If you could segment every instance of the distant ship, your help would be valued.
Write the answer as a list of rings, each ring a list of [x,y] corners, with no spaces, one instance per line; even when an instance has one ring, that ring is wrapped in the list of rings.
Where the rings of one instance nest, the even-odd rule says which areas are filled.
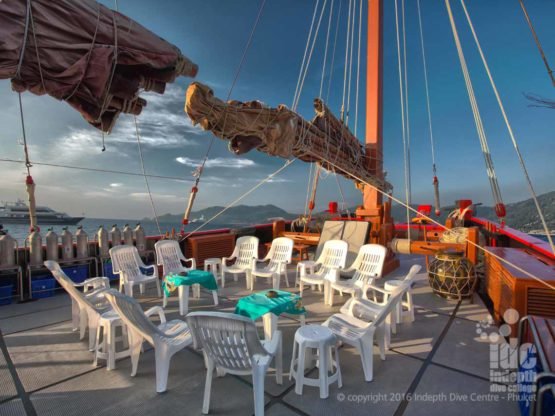
[[[29,207],[21,200],[5,203],[0,206],[0,223],[23,224],[29,224]],[[42,206],[37,206],[36,209],[37,221],[39,225],[61,224],[62,225],[75,225],[81,221],[84,217],[72,217],[65,213],[56,211],[48,207]]]

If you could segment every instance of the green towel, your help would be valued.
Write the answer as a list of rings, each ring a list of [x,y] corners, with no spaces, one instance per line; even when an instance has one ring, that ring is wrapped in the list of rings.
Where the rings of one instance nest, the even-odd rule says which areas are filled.
[[[283,313],[296,314],[303,314],[307,312],[302,305],[302,298],[298,295],[284,291],[276,291],[279,295],[273,299],[266,296],[267,291],[262,291],[239,299],[235,311],[236,314],[248,317],[254,321],[269,312],[273,313],[278,316]]]
[[[175,290],[178,286],[185,285],[189,286],[195,284],[199,284],[207,289],[212,291],[218,289],[217,283],[212,273],[199,270],[190,270],[185,277],[183,276],[175,274],[170,274],[165,277],[162,283],[163,289],[167,297],[169,297],[171,292]]]

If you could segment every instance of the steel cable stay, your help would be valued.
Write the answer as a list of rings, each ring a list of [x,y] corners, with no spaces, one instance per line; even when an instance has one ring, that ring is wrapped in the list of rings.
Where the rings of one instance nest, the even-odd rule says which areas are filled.
[[[473,86],[464,54],[451,8],[450,4],[450,0],[445,0],[447,10],[457,51],[467,90],[479,140],[486,167],[486,170],[495,204],[495,213],[504,225],[504,218],[506,214],[506,210],[502,198],[487,139],[480,112],[475,95]]]
[[[478,50],[484,66],[501,112],[520,165],[524,175],[531,195],[543,227],[553,252],[555,255],[555,246],[551,236],[549,228],[539,202],[522,154],[519,147],[499,93],[496,86],[488,64],[482,49],[471,19],[465,4],[464,0],[460,0]]]

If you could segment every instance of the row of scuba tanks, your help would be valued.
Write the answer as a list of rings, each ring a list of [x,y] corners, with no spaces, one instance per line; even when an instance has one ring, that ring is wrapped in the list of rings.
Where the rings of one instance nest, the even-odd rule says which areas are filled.
[[[88,234],[79,226],[75,234],[75,245],[72,233],[65,226],[60,236],[50,228],[45,236],[45,252],[43,253],[42,237],[39,230],[33,230],[24,242],[29,249],[29,263],[33,265],[41,265],[44,259],[56,261],[60,259],[60,244],[61,246],[61,260],[81,259],[90,257]],[[136,246],[140,253],[146,250],[146,236],[143,228],[139,222],[133,230],[127,223],[121,231],[115,223],[109,232],[101,224],[96,233],[95,237],[99,257],[109,257],[109,248],[123,244]],[[17,241],[6,232],[0,236],[0,267],[8,267],[17,266]]]

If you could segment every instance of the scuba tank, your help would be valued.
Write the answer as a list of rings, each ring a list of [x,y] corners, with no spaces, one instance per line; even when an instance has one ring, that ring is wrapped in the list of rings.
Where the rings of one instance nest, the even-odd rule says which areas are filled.
[[[97,232],[98,247],[99,249],[99,255],[102,257],[108,257],[109,255],[109,251],[108,234],[107,232],[101,224]]]
[[[62,251],[62,258],[65,260],[70,260],[74,258],[73,245],[73,237],[71,233],[68,229],[67,227],[64,227],[61,235]]]
[[[9,235],[7,231],[2,230],[2,234],[0,234],[0,266],[7,267],[16,266],[16,258],[17,242],[14,238]]]
[[[48,260],[57,261],[59,257],[58,235],[53,231],[53,228],[49,228],[47,233],[45,237],[46,247],[46,259]]]
[[[76,258],[82,258],[89,257],[88,235],[82,228],[82,226],[78,226],[75,236],[76,238]]]
[[[146,238],[144,229],[140,223],[137,223],[137,224],[134,230],[135,243],[138,251],[143,253],[146,249]]]
[[[29,249],[29,261],[31,265],[42,265],[43,261],[42,244],[42,238],[39,231],[38,227],[32,229],[31,232],[27,238]]]
[[[115,223],[110,231],[110,238],[112,246],[112,247],[116,246],[121,245],[122,236],[120,230]]]
[[[123,229],[123,240],[125,245],[128,245],[133,246],[134,242],[133,237],[133,231],[130,227],[129,224],[125,224],[124,228]]]

